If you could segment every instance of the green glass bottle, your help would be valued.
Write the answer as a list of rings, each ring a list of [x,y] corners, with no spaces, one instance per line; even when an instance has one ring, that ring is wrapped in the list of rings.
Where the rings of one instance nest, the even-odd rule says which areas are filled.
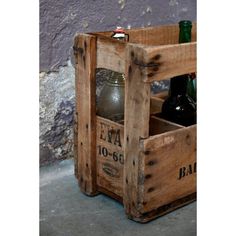
[[[190,97],[196,102],[196,74],[194,73],[190,74],[188,76],[188,81],[187,92]]]
[[[191,36],[192,22],[188,20],[183,20],[179,22],[179,43],[186,43],[191,42]],[[188,77],[188,81],[187,90],[188,95],[196,102],[196,74],[194,73],[192,73],[185,76]]]
[[[191,74],[185,74],[171,78],[170,85],[169,94],[167,98],[164,102],[162,108],[162,117],[165,119],[181,125],[186,126],[192,125],[196,123],[196,104],[192,97],[190,97],[189,93],[192,88],[190,90],[191,83],[193,82]],[[178,23],[180,27],[179,39],[179,43],[185,43],[191,41],[191,31],[192,25],[191,21],[182,21]],[[191,94],[194,96],[194,93]]]

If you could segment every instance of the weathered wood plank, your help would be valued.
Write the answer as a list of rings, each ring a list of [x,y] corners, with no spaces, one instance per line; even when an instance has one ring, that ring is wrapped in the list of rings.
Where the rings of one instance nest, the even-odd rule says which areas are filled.
[[[122,198],[123,194],[123,177],[124,155],[124,125],[119,124],[104,118],[97,116],[97,149],[96,153],[97,165],[97,185],[103,189],[106,189],[108,194],[112,192],[116,195]]]
[[[153,47],[145,47],[146,55],[145,61],[142,65],[139,61],[135,62],[142,68],[143,72],[148,76],[144,78],[144,82],[151,82],[157,80],[157,81],[169,79],[175,76],[190,73],[196,71],[196,41],[191,43],[177,44],[172,45],[168,45]]]
[[[101,36],[102,37],[97,37],[97,68],[104,68],[112,70],[117,72],[124,73],[125,71],[125,60],[126,46],[126,42],[116,40],[116,39],[109,38]]]
[[[185,127],[163,119],[158,117],[152,116],[151,115],[150,122],[150,130],[149,134],[150,136],[159,134],[174,130],[175,130]]]
[[[139,212],[138,210],[140,202],[142,202],[142,197],[143,185],[140,185],[140,175],[142,175],[144,164],[143,154],[140,149],[139,146],[140,139],[147,138],[149,135],[149,126],[150,104],[150,85],[142,81],[144,75],[140,69],[135,63],[136,60],[142,61],[144,55],[142,49],[134,45],[130,45],[127,50],[127,60],[125,78],[126,78],[125,91],[125,126],[124,136],[125,141],[124,150],[125,154],[124,169],[124,187],[123,202],[127,215],[139,216]]]
[[[76,98],[78,113],[78,168],[78,179],[81,190],[86,194],[93,195],[97,193],[96,186],[96,111],[95,107],[96,85],[95,73],[96,65],[96,37],[89,35],[84,34],[80,34],[75,38],[74,45],[74,49],[77,54],[77,58],[76,62],[78,63],[76,67],[77,71],[76,76],[77,76],[76,83],[76,91],[77,93]]]
[[[127,45],[131,43],[139,44],[139,47],[144,47],[147,51],[148,55],[145,63],[149,65],[146,72],[148,76],[146,81],[150,82],[156,80],[168,79],[174,76],[186,73],[190,73],[196,71],[196,25],[193,23],[192,38],[193,43],[189,43],[181,45],[178,44],[178,40],[179,30],[178,25],[170,25],[141,29],[127,30],[130,36],[129,43],[110,38],[111,32],[93,33],[93,35],[97,36],[97,68],[104,68],[116,71],[121,73],[125,73],[125,54]],[[150,64],[157,64],[157,66],[150,66]],[[146,67],[142,68],[146,70]]]
[[[147,212],[164,205],[171,203],[171,202],[184,197],[195,192],[196,192],[196,125],[193,126],[181,128],[180,129],[157,135],[141,141],[143,146],[143,151],[145,154],[145,159],[144,182],[143,180],[144,190],[143,207],[142,212]]]
[[[177,24],[174,24],[170,25],[162,25],[151,27],[140,28],[130,29],[125,29],[125,32],[129,34],[129,41],[130,43],[134,43],[153,46],[161,45],[174,44],[178,44],[179,36],[179,25]],[[192,42],[196,41],[196,23],[193,23],[192,30]],[[98,32],[95,34],[99,35],[109,37],[114,33],[112,31],[108,31],[106,32]]]
[[[148,212],[143,213],[141,216],[142,217],[136,218],[131,216],[129,218],[137,222],[142,223],[146,223],[168,213],[172,211],[188,204],[196,200],[196,192],[189,195],[179,199],[177,199],[174,201],[170,203],[154,209]]]
[[[156,97],[151,97],[150,104],[150,114],[160,113],[162,109],[162,107],[164,100],[160,98]]]

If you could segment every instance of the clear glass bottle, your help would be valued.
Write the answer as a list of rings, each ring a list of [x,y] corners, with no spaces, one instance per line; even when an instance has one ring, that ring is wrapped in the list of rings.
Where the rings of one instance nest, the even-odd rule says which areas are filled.
[[[123,74],[116,72],[112,71],[108,77],[106,79],[103,87],[97,99],[97,115],[104,117],[113,121],[120,121],[124,119],[124,100],[125,78]],[[113,33],[112,37],[115,39],[124,41],[128,40],[128,36],[121,27],[117,27],[117,29],[113,31]]]

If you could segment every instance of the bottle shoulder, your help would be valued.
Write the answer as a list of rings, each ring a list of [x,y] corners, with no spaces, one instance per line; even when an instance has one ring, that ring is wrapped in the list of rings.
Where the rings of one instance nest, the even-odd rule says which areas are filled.
[[[187,95],[179,95],[177,96],[170,96],[164,101],[163,105],[163,109],[173,110],[180,111],[189,110],[187,111],[194,110],[192,111],[196,110],[196,105],[192,98]]]

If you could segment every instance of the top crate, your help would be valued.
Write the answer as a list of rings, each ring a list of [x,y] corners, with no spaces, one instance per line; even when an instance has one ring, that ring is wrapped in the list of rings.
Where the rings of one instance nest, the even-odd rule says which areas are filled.
[[[145,222],[196,199],[196,125],[185,127],[151,115],[160,111],[163,99],[159,97],[151,97],[150,90],[150,82],[168,79],[174,76],[196,72],[196,24],[192,24],[192,43],[178,44],[179,26],[172,25],[126,30],[129,35],[129,42],[124,42],[111,38],[112,32],[102,32],[76,35],[74,42],[74,48],[76,63],[76,99],[75,152],[75,171],[81,190],[88,195],[95,195],[99,192],[105,193],[117,199],[123,203],[128,217],[137,221]],[[96,68],[104,68],[125,74],[125,118],[123,122],[116,123],[96,115]],[[110,140],[119,134],[120,146]],[[103,154],[101,150],[106,150]]]

